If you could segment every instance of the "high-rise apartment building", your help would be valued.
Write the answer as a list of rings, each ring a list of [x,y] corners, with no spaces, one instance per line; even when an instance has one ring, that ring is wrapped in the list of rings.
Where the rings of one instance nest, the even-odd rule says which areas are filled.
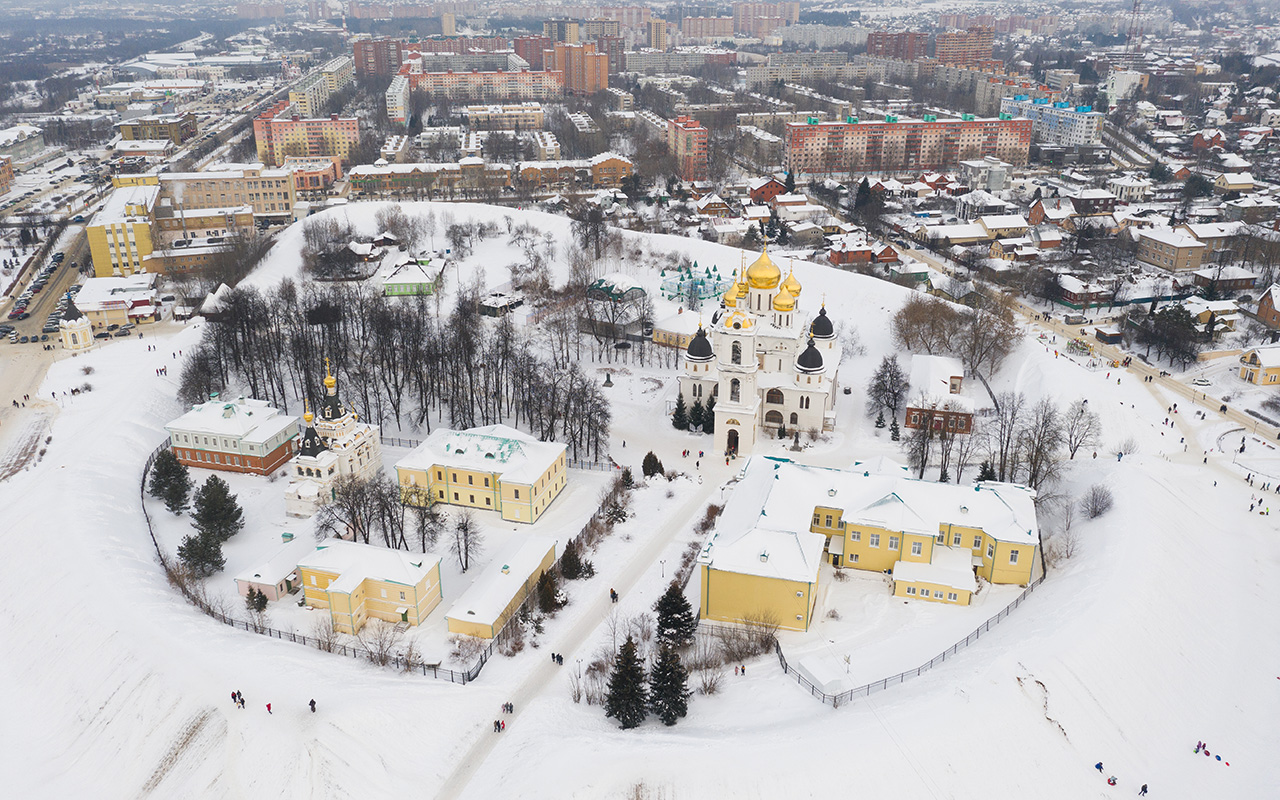
[[[684,17],[681,21],[681,33],[687,39],[728,39],[733,37],[734,29],[734,19],[730,17],[700,17]]]
[[[259,160],[271,166],[281,166],[287,156],[328,156],[347,161],[351,150],[359,141],[358,119],[354,118],[340,118],[336,114],[326,118],[303,118],[289,101],[281,101],[254,119],[254,132]]]
[[[759,2],[742,2],[733,4],[734,27],[736,32],[753,37],[762,38],[778,28],[798,23],[800,2],[779,2],[775,3]]]
[[[581,26],[581,37],[588,41],[592,41],[602,36],[621,36],[621,23],[617,20],[605,18],[593,18],[585,21]]]
[[[891,32],[883,31],[875,31],[868,34],[867,43],[867,55],[912,61],[927,56],[928,34],[914,31]]]
[[[608,88],[608,56],[602,53],[597,53],[594,43],[572,44],[557,42],[552,49],[544,52],[544,60],[549,70],[563,72],[564,90],[570,94],[589,95]]]
[[[387,77],[396,73],[402,61],[403,53],[403,43],[395,39],[383,38],[385,39],[357,40],[354,45],[355,72],[360,78]]]
[[[521,57],[530,65],[530,69],[541,70],[545,68],[545,64],[543,55],[544,51],[552,49],[554,43],[549,36],[539,35],[529,35],[515,38],[512,43],[515,54]]]
[[[683,115],[667,121],[667,144],[669,152],[675,157],[681,180],[696,181],[706,180],[708,176],[709,131],[695,119]]]
[[[950,32],[938,34],[935,39],[935,57],[941,64],[975,65],[992,60],[994,40],[994,31],[988,27],[974,27],[962,32]]]
[[[575,44],[580,41],[580,26],[578,21],[573,19],[552,19],[543,21],[543,35],[549,38],[555,43]]]
[[[646,23],[646,31],[647,45],[649,48],[666,51],[667,47],[667,22],[662,19],[652,19]]]
[[[890,115],[879,121],[861,121],[852,117],[843,122],[788,123],[784,132],[784,167],[793,174],[820,174],[862,172],[908,172],[955,168],[960,161],[991,156],[1015,166],[1026,165],[1032,134],[1031,120],[979,118],[967,114],[960,117],[940,120],[930,114],[918,119],[900,119]]]
[[[1078,106],[1065,102],[1050,102],[1046,99],[1034,99],[1022,94],[1011,97],[1004,97],[1001,101],[1001,115],[1032,120],[1033,131],[1038,141],[1067,146],[1100,144],[1102,139],[1102,125],[1105,115],[1094,110],[1089,106]]]

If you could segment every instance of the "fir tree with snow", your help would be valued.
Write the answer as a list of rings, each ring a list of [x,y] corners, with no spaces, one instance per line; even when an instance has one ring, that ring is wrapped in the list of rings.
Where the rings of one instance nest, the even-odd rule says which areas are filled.
[[[176,457],[171,450],[166,449],[159,453],[153,465],[149,490],[152,496],[162,500],[171,513],[179,514],[187,508],[192,482],[188,469]]]
[[[178,556],[183,565],[198,577],[207,577],[223,569],[225,562],[221,549],[221,541],[215,536],[199,533],[184,537],[178,549]]]
[[[994,468],[989,460],[981,463],[977,479],[979,482],[984,481],[995,481],[997,477]]]
[[[576,540],[571,539],[565,546],[561,559],[560,566],[561,572],[565,580],[576,580],[582,577],[583,566]]]
[[[705,415],[705,411],[700,399],[696,399],[690,410],[688,422],[689,429],[695,431],[700,430],[704,420]]]
[[[891,421],[889,428],[890,432],[891,440],[896,442],[900,440],[901,435],[899,426],[895,417],[895,419]]]
[[[621,482],[624,489],[632,489],[635,487],[635,483],[631,469],[628,466],[622,469],[621,478]]]
[[[268,599],[264,592],[259,591],[251,585],[245,598],[245,604],[248,611],[253,612],[262,612],[267,609]]]
[[[543,614],[551,614],[558,610],[564,605],[555,572],[551,570],[547,570],[539,577],[536,587],[539,609]]]
[[[880,411],[877,416],[875,423],[875,428],[882,429],[886,427],[883,411]]]
[[[216,475],[210,475],[206,481],[195,493],[194,500],[193,522],[197,530],[203,535],[214,537],[219,542],[227,541],[244,527],[243,512],[235,495],[231,494],[227,483]]]
[[[648,714],[648,689],[643,665],[638,657],[636,644],[630,634],[616,655],[605,698],[606,717],[611,717],[618,720],[622,729],[638,728]]]
[[[709,398],[704,411],[703,420],[703,433],[708,434],[713,434],[715,430],[715,422],[714,409],[716,399],[714,395]]]
[[[691,693],[688,687],[688,670],[683,666],[679,654],[670,646],[664,644],[659,651],[658,657],[651,671],[649,688],[650,708],[656,717],[662,721],[664,725],[673,726],[680,719],[687,715],[689,697]]]
[[[642,462],[642,472],[645,478],[655,475],[662,475],[665,471],[661,462],[653,451],[649,451],[644,458]]]
[[[692,642],[698,626],[698,622],[690,604],[677,583],[673,580],[654,606],[657,617],[657,629],[656,634],[659,641],[675,647],[686,646]]]
[[[675,409],[672,418],[673,427],[679,430],[687,430],[689,426],[689,417],[688,412],[682,392],[679,393]]]

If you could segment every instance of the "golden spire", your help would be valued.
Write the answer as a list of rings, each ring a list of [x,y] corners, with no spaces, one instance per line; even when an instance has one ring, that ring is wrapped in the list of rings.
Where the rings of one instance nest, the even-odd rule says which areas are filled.
[[[330,373],[330,361],[327,356],[325,359],[326,376],[324,382],[326,389],[331,391],[336,388],[336,378]]]

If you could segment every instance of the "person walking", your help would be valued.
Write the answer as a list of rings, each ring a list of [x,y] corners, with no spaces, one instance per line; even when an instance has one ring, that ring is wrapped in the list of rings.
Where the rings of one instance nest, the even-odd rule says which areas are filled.
[[[266,709],[270,715],[272,713],[271,708],[271,703],[267,703],[266,705]]]
[[[1103,764],[1100,760],[1095,766],[1095,769],[1101,773],[1103,772]]]
[[[315,713],[316,709],[316,701],[312,698],[309,702],[309,706],[312,713]]]
[[[1139,796],[1146,796],[1148,792],[1148,786],[1145,784],[1143,784],[1140,789],[1138,793]]]
[[[231,693],[231,698],[233,702],[233,704],[237,704],[238,702],[237,696],[237,692],[233,690]]]

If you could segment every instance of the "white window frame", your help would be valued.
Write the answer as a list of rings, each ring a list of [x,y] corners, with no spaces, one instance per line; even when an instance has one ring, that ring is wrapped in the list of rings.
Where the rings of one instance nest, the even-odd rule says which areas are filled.
[[[899,548],[899,536],[889,536],[889,549],[897,551]]]
[[[1018,563],[1018,559],[1019,551],[1015,549],[1010,550],[1009,565],[1015,565]]]
[[[880,548],[880,537],[878,533],[871,533],[869,539],[869,546],[873,548]]]
[[[987,558],[989,559],[994,558],[995,547],[993,543],[989,543],[987,550]]]
[[[922,556],[922,542],[916,541],[911,543],[911,554],[914,556]]]
[[[949,592],[947,595],[947,600],[951,602],[958,602],[958,597],[957,593],[953,592]]]

